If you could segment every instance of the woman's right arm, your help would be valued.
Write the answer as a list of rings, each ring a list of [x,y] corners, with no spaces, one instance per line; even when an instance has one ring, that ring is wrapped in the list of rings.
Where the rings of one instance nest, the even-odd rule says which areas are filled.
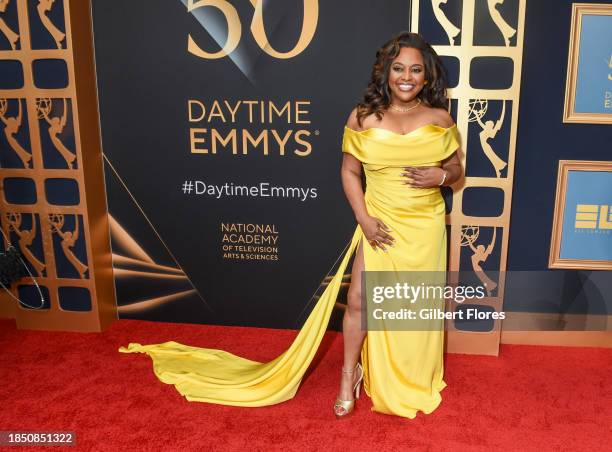
[[[360,223],[369,215],[366,209],[361,179],[362,164],[357,158],[347,153],[343,153],[343,160],[341,170],[341,176],[343,188],[348,201],[354,213],[357,222]]]
[[[390,230],[382,221],[368,214],[365,202],[361,179],[362,163],[352,155],[343,152],[343,160],[341,170],[341,178],[344,191],[354,213],[356,220],[361,227],[367,240],[373,247],[377,246],[383,250],[386,250],[382,243],[393,246],[393,237],[386,232]],[[346,126],[354,130],[359,130],[359,126],[356,117],[356,110],[352,111]]]

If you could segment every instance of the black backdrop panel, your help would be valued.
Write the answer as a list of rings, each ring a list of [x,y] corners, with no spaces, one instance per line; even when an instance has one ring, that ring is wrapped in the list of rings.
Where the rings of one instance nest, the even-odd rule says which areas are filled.
[[[219,2],[237,13],[238,20],[228,21],[219,8],[206,6],[187,12],[187,1],[93,0],[97,74],[110,215],[142,247],[156,264],[181,268],[188,279],[169,291],[168,281],[149,277],[140,294],[123,278],[116,280],[121,317],[279,327],[297,327],[305,308],[354,232],[355,220],[342,191],[340,176],[342,130],[348,115],[366,87],[377,48],[396,33],[409,28],[410,2],[390,0],[384,2],[339,0],[319,2],[314,35],[302,52],[290,58],[278,58],[263,51],[250,28],[255,12],[250,0]],[[271,48],[284,54],[296,46],[304,21],[304,4],[318,3],[308,0],[263,1],[263,24]],[[244,223],[269,229],[265,233],[224,236],[229,239],[276,241],[272,251],[249,253],[257,259],[239,258],[236,249],[223,251],[223,225],[239,229]],[[201,58],[188,51],[188,35],[204,52],[217,52],[225,43],[228,33],[240,29],[240,37],[234,51],[218,59]],[[160,302],[142,310],[122,311],[120,307],[162,296],[187,290],[191,285],[198,291],[179,301]],[[272,121],[261,117],[261,101],[267,114],[271,101],[279,111],[288,101],[292,116],[276,115]],[[264,196],[256,191],[276,186],[285,190],[284,196]],[[232,137],[235,130],[237,151],[234,155],[230,141],[224,146],[217,138]],[[194,182],[193,189],[205,190],[207,194],[183,193],[184,183]],[[124,254],[115,232],[112,240],[115,256]],[[258,138],[263,132],[269,143],[250,144],[248,137]],[[283,153],[276,137],[288,137]],[[248,192],[237,193],[237,186],[248,187]],[[212,143],[217,139],[217,153],[212,155]],[[208,2],[192,2],[197,6]]]

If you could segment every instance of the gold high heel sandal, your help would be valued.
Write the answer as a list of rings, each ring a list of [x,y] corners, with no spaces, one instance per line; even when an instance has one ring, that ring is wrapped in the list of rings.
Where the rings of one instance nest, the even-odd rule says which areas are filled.
[[[355,369],[346,371],[343,367],[341,372],[349,374],[353,374],[356,369],[360,369],[360,374],[359,378],[355,384],[353,390],[355,393],[355,398],[352,400],[344,400],[337,398],[334,405],[334,413],[337,418],[345,417],[353,411],[355,404],[355,400],[359,398],[360,389],[363,378],[363,369],[360,363],[356,363]],[[338,411],[341,407],[344,411],[341,415]]]

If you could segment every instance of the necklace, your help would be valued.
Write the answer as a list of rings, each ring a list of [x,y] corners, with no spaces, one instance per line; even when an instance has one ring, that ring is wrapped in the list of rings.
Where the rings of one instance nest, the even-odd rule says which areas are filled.
[[[400,107],[395,105],[391,103],[389,105],[390,108],[396,111],[401,112],[407,112],[412,110],[417,107],[421,104],[421,99],[417,99],[417,103],[416,104],[412,106],[407,108],[405,107]]]

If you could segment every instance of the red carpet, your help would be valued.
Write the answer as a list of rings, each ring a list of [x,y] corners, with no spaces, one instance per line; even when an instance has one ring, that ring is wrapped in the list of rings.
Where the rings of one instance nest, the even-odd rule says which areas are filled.
[[[173,324],[126,320],[116,321],[109,330],[101,334],[35,332],[17,330],[13,321],[0,320],[0,430],[71,430],[76,432],[78,450],[112,451],[127,450],[175,451],[202,450],[292,450],[393,451],[410,449],[421,450],[602,450],[612,444],[612,349],[502,345],[500,357],[447,355],[442,405],[434,413],[411,420],[370,412],[370,401],[364,394],[351,418],[336,420],[331,410],[340,374],[342,340],[338,333],[329,332],[311,369],[294,399],[283,404],[260,408],[239,408],[187,402],[173,388],[158,381],[152,371],[150,359],[145,355],[118,354],[117,348],[130,342],[153,343],[173,340],[190,345],[224,349],[257,360],[268,360],[283,352],[296,332],[264,329]],[[12,450],[35,450],[20,446]]]

